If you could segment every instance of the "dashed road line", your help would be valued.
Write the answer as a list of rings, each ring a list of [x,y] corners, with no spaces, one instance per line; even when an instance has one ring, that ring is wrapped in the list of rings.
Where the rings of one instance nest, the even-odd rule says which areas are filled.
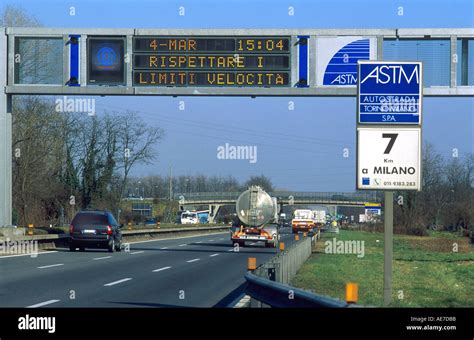
[[[54,303],[58,302],[61,300],[53,299],[54,300],[50,300],[39,303],[25,307],[28,308],[36,308],[40,307]]]
[[[107,256],[103,257],[93,258],[93,260],[99,260],[111,258],[113,256]]]
[[[214,257],[220,255],[217,253],[210,255],[210,257]]]
[[[133,279],[131,278],[126,278],[119,280],[105,284],[103,285],[106,286],[111,286],[122,283]]]
[[[201,259],[198,258],[194,259],[186,261],[188,263],[190,263],[195,262],[200,260]]]
[[[182,247],[188,245],[186,244],[180,244],[179,247]]]
[[[171,266],[166,266],[168,267],[164,267],[153,270],[152,272],[158,272],[172,268]]]
[[[129,253],[132,255],[137,254],[144,253],[144,251],[137,251]]]
[[[40,269],[55,267],[59,266],[63,266],[65,264],[54,264],[52,265],[48,265],[42,266],[36,267]]]

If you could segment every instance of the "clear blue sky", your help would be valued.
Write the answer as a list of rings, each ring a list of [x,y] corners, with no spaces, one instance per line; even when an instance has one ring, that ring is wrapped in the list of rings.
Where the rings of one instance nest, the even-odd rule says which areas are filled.
[[[147,122],[164,128],[167,136],[158,146],[158,159],[154,164],[135,168],[134,175],[166,174],[171,164],[175,175],[186,174],[231,175],[243,180],[254,174],[264,174],[270,177],[278,188],[303,191],[353,191],[355,187],[355,98],[217,98],[107,97],[97,99],[98,109],[131,109],[140,111]],[[2,0],[0,4],[15,4],[21,6],[48,27],[176,28],[423,28],[474,27],[474,6],[471,0],[325,0],[249,1],[245,0],[223,1],[158,1],[144,0],[126,1],[122,0],[104,1]],[[450,156],[452,148],[458,148],[461,154],[473,152],[474,98],[424,98],[423,138],[433,144],[444,156]],[[218,160],[216,156],[218,146],[226,143],[237,145],[256,145],[258,149],[258,161],[254,164],[244,161]],[[288,111],[288,100],[294,100],[296,110]],[[177,104],[181,99],[185,102],[186,110],[180,111]],[[344,158],[342,150],[347,147],[350,151],[350,158]],[[75,6],[76,16],[69,16],[70,6]],[[179,6],[184,6],[185,16],[178,16]],[[294,6],[294,16],[288,16],[288,6]],[[399,6],[403,7],[404,16],[396,15]],[[265,136],[259,136],[258,131],[263,131]]]

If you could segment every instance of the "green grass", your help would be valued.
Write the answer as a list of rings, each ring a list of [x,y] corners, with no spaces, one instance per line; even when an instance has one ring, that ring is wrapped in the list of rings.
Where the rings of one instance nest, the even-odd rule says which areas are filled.
[[[399,235],[394,235],[393,279],[392,283],[393,301],[392,307],[474,307],[474,247],[469,244],[469,239],[446,233],[435,233],[427,237],[422,237]],[[359,286],[359,304],[378,306],[383,306],[383,234],[358,231],[351,231],[341,230],[339,235],[333,235],[324,234],[316,247],[315,252],[305,263],[292,281],[293,286],[311,290],[319,294],[345,299],[345,283],[350,282],[356,282]],[[365,240],[365,256],[360,259],[354,254],[326,254],[324,242],[334,237],[338,240]],[[453,252],[455,242],[459,252]]]

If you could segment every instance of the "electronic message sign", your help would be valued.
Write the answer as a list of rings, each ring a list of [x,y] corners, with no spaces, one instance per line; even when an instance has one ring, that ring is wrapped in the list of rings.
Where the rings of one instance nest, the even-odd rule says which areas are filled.
[[[133,86],[187,86],[232,87],[255,86],[266,87],[290,87],[291,66],[290,37],[216,37],[184,36],[172,37],[161,36],[157,37],[135,37],[133,41]]]
[[[89,57],[88,62],[88,83],[92,85],[125,85],[125,79],[124,54],[125,38],[105,37],[90,37],[88,40],[88,53]]]

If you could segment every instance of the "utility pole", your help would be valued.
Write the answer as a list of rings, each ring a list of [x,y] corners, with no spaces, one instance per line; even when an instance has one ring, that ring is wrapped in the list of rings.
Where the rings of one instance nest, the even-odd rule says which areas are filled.
[[[170,165],[169,182],[169,199],[171,202],[172,198],[172,166]]]

